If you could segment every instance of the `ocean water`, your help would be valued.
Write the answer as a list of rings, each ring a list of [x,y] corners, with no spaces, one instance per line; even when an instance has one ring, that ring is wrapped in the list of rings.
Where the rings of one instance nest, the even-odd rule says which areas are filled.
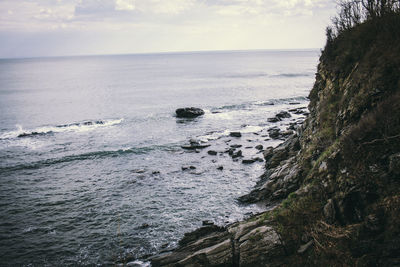
[[[234,160],[225,152],[232,144],[240,145],[245,159],[263,155],[254,147],[260,144],[265,147],[277,145],[281,141],[269,138],[267,129],[275,126],[285,129],[288,124],[302,119],[303,115],[296,115],[277,123],[269,123],[266,119],[283,110],[307,107],[307,96],[313,84],[319,54],[317,50],[301,51],[266,51],[212,52],[22,59],[0,59],[0,265],[50,266],[59,265],[111,265],[174,247],[183,234],[200,226],[205,219],[220,225],[228,224],[265,209],[262,205],[240,205],[236,199],[251,190],[264,169],[262,161],[246,165]],[[199,107],[205,110],[205,115],[192,120],[178,119],[173,115],[176,108],[191,106]],[[203,150],[189,151],[182,149],[192,138],[211,146]],[[241,131],[242,138],[228,137],[231,131]],[[216,156],[206,153],[211,149],[218,152]]]

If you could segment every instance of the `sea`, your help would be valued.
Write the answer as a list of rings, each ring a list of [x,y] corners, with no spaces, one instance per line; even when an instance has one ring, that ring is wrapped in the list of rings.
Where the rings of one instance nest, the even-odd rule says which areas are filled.
[[[264,204],[242,205],[236,198],[250,192],[265,169],[265,163],[260,161],[244,165],[242,159],[253,158],[262,159],[262,150],[259,145],[266,147],[278,145],[283,140],[270,138],[267,130],[277,126],[283,131],[291,124],[300,123],[304,116],[295,114],[278,122],[267,122],[269,118],[281,111],[308,108],[308,95],[313,85],[320,50],[315,50],[260,50],[168,53],[16,59],[0,59],[0,266],[82,266],[136,264],[149,255],[174,248],[185,233],[200,227],[204,220],[223,226],[267,209]],[[205,111],[205,115],[192,119],[183,119],[175,117],[175,109],[183,107],[198,107]],[[210,146],[203,149],[189,150],[182,148],[195,141]],[[233,158],[226,152],[233,147],[242,151],[243,157]],[[231,137],[230,132],[241,132],[241,137]],[[211,150],[216,151],[216,155],[207,153]]]

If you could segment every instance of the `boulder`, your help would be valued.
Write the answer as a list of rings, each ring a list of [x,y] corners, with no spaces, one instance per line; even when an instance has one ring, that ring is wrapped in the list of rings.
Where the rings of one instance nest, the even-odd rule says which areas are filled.
[[[255,162],[257,160],[253,159],[243,159],[242,162],[244,164],[251,164]]]
[[[240,150],[236,152],[233,152],[231,156],[231,157],[235,159],[235,158],[242,157],[242,151]]]
[[[281,137],[281,132],[279,128],[271,128],[268,130],[269,136],[273,139],[277,139]]]
[[[282,119],[285,118],[290,118],[291,116],[289,112],[286,111],[283,111],[279,112],[277,115],[276,113],[276,118]]]
[[[273,118],[268,118],[267,121],[273,123],[280,121],[280,119],[275,117],[271,117]]]
[[[230,136],[233,137],[241,137],[242,136],[240,132],[230,132]]]
[[[199,116],[204,115],[204,111],[202,109],[193,107],[188,107],[186,108],[180,108],[176,110],[176,117],[181,118],[194,118]]]
[[[206,152],[210,155],[217,155],[217,151],[211,150],[210,150]]]

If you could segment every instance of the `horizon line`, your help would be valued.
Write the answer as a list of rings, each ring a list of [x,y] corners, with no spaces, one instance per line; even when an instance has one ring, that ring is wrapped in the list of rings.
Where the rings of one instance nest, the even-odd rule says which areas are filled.
[[[70,55],[48,56],[32,56],[10,57],[0,57],[0,60],[9,60],[16,59],[14,60],[33,59],[50,59],[80,57],[84,57],[119,56],[145,55],[153,55],[184,54],[194,54],[209,53],[228,52],[226,53],[233,52],[251,52],[274,51],[278,52],[280,51],[285,52],[308,51],[319,50],[323,48],[281,48],[283,49],[276,48],[271,49],[245,49],[223,50],[206,50],[170,51],[148,52],[131,53],[99,54],[74,54]]]

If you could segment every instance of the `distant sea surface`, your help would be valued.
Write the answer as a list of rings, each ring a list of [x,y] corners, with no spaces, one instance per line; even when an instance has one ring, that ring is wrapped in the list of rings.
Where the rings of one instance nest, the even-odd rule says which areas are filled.
[[[236,199],[251,190],[264,169],[262,161],[246,165],[232,159],[224,150],[236,142],[242,146],[244,157],[261,156],[253,147],[260,144],[264,146],[276,145],[278,141],[268,138],[267,129],[274,126],[266,121],[279,111],[294,107],[307,107],[307,96],[313,84],[319,54],[318,50],[301,51],[260,51],[214,52],[23,59],[0,59],[0,265],[31,265],[35,266],[74,265],[112,265],[130,257],[139,258],[158,251],[175,247],[184,233],[200,226],[204,219],[222,225],[233,222],[264,209],[257,205],[241,206]],[[175,108],[192,106],[204,109],[205,115],[193,120],[184,120],[174,117]],[[212,146],[197,152],[184,150],[180,147],[188,143],[191,138]],[[230,131],[242,131],[242,138],[229,138]],[[217,150],[217,156],[206,153],[210,149]]]

